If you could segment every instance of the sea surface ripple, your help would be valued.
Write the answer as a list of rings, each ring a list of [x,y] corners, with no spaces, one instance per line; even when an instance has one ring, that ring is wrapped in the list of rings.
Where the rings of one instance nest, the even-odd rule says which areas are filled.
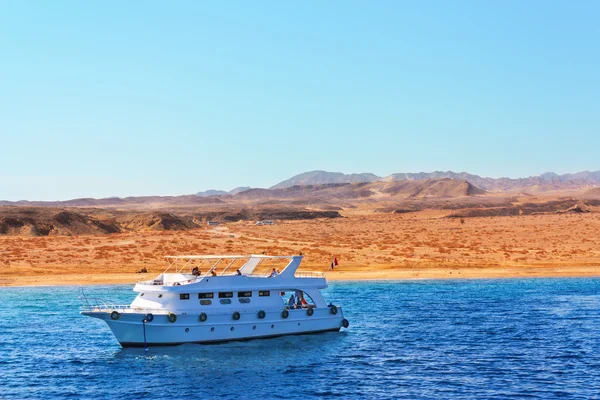
[[[79,315],[78,287],[0,288],[0,399],[57,398],[141,399],[146,398],[219,398],[236,399],[259,398],[302,399],[317,397],[420,399],[505,399],[600,398],[600,278],[565,279],[409,281],[357,283],[333,283],[326,291],[326,298],[342,306],[351,326],[341,332],[209,345],[194,345],[144,349],[121,349],[104,322]],[[129,303],[133,297],[132,286],[93,286],[85,289],[89,295]]]

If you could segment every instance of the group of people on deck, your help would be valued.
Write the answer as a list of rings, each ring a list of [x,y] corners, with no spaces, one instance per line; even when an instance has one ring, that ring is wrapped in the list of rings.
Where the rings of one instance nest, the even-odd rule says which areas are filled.
[[[268,278],[272,278],[278,276],[280,273],[278,269],[274,268],[273,268],[271,273],[268,277]]]
[[[268,277],[271,278],[278,276],[280,273],[279,269],[273,268],[272,271]],[[191,272],[193,276],[199,276],[202,274],[197,266],[193,268]],[[243,275],[241,271],[241,269],[237,269],[235,275],[239,276]],[[214,269],[210,271],[211,276],[217,276],[216,271],[215,273]]]
[[[304,297],[304,293],[297,289],[293,295],[292,293],[286,304],[288,308],[292,309],[296,309],[308,307],[308,303],[306,301]]]
[[[201,276],[201,271],[200,271],[198,266],[194,266],[196,267],[193,267],[192,272],[191,270],[192,275],[197,276]],[[215,273],[214,269],[210,271],[211,276],[217,276],[216,271]],[[240,275],[240,273],[237,274]],[[239,273],[239,270],[238,271]]]
[[[192,275],[197,276],[201,276],[201,271],[200,271],[198,266],[194,266],[191,272]],[[210,271],[211,276],[217,276],[217,274],[215,270],[214,269]],[[236,274],[236,276],[241,276],[242,274],[241,270],[239,269],[237,269]]]

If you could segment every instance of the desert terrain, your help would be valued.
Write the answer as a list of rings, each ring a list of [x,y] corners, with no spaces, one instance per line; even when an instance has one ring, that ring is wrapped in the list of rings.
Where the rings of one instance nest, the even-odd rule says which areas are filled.
[[[327,271],[329,280],[346,280],[563,276],[600,276],[600,194],[596,188],[572,186],[538,192],[482,190],[467,181],[443,178],[411,181],[381,181],[321,184],[246,190],[219,195],[112,199],[78,199],[66,202],[7,203],[0,207],[0,286],[29,285],[129,283],[150,278],[166,269],[165,255],[214,254],[261,254],[276,255],[303,254],[305,259],[301,267],[302,271]],[[256,226],[255,221],[273,219],[274,225]],[[340,264],[328,271],[334,257]]]

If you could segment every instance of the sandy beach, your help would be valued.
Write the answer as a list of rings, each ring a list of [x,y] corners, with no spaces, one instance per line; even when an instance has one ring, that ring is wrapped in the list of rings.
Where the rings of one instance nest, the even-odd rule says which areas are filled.
[[[512,278],[559,277],[587,277],[600,276],[600,266],[561,266],[558,267],[494,268],[496,269],[454,267],[445,269],[441,268],[421,269],[417,271],[413,269],[408,270],[400,269],[395,270],[351,271],[330,271],[327,275],[327,281],[360,281],[393,280],[434,279],[479,279]],[[67,274],[63,275],[53,274],[40,276],[36,275],[13,277],[0,276],[0,286],[46,286],[71,285],[135,284],[139,280],[149,279],[153,276],[149,274],[123,273],[101,274],[85,274]]]
[[[48,285],[129,284],[152,278],[166,269],[165,255],[198,254],[303,254],[305,258],[300,271],[326,271],[335,256],[340,264],[326,276],[328,280],[441,279],[533,277],[600,276],[600,215],[594,213],[571,215],[541,215],[470,218],[464,222],[446,217],[443,211],[424,211],[405,215],[349,214],[346,218],[281,222],[271,226],[258,226],[242,222],[185,231],[137,232],[97,236],[0,237],[0,286]],[[148,274],[135,273],[145,267]]]

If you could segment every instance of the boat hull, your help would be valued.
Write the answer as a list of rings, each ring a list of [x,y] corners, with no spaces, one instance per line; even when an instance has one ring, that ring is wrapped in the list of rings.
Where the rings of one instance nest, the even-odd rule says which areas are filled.
[[[205,344],[293,335],[338,331],[343,326],[344,316],[340,307],[337,314],[332,314],[330,308],[314,309],[313,315],[309,316],[306,309],[290,310],[288,318],[283,318],[281,310],[270,312],[262,319],[253,313],[241,313],[239,320],[234,320],[232,314],[209,315],[205,322],[200,321],[199,315],[189,314],[178,314],[175,322],[170,322],[167,314],[154,314],[151,322],[143,322],[147,314],[143,313],[124,312],[120,314],[117,320],[111,319],[110,312],[85,312],[83,314],[105,320],[122,347],[166,346],[193,343]]]

